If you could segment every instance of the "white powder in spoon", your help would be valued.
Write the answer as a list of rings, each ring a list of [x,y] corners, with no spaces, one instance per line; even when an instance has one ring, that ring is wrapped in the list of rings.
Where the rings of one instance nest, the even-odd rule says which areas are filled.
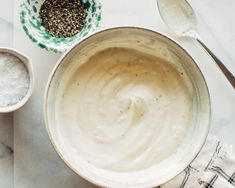
[[[5,107],[10,106],[16,104],[23,99],[25,95],[26,95],[29,88],[29,80],[30,82],[29,75],[27,69],[22,61],[17,57],[11,54],[3,52],[0,52],[0,107]]]

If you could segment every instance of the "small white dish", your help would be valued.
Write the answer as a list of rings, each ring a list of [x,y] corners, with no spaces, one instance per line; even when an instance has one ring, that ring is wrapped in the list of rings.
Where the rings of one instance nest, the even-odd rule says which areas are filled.
[[[29,76],[29,86],[28,90],[26,94],[20,101],[15,104],[9,106],[3,107],[0,106],[0,113],[7,113],[12,112],[20,108],[28,101],[32,94],[34,87],[34,78],[33,67],[32,63],[29,58],[26,57],[26,56],[19,52],[13,49],[9,48],[2,48],[4,47],[0,48],[0,52],[7,53],[12,55],[20,59],[23,64],[24,64],[27,69]]]

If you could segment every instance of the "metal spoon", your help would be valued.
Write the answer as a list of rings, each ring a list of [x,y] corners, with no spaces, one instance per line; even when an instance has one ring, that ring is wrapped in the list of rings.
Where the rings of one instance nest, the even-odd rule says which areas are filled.
[[[161,16],[166,25],[171,29],[173,30],[176,35],[180,36],[184,36],[193,38],[198,41],[201,45],[208,53],[214,60],[214,61],[218,66],[221,70],[229,82],[230,82],[234,89],[235,89],[235,78],[233,75],[225,66],[213,53],[205,44],[198,34],[196,29],[197,23],[196,16],[192,8],[189,3],[185,0],[157,0],[158,8]]]

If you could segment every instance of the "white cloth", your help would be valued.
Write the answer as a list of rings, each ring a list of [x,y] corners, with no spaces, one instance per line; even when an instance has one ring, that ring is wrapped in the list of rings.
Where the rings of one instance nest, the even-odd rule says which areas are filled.
[[[207,141],[201,151],[193,162],[180,174],[173,179],[168,182],[159,188],[235,188],[235,154],[233,154],[233,147],[222,143],[213,137],[208,137]]]
[[[226,180],[226,179],[219,175],[213,172],[209,171],[206,171],[204,175],[203,180],[199,182],[199,185],[195,185],[195,187],[206,188],[204,187],[209,188],[234,188],[234,186]]]

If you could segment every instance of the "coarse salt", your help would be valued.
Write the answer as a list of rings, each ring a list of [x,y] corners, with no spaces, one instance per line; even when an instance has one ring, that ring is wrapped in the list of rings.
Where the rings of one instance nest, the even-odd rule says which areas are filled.
[[[11,54],[3,52],[0,52],[0,107],[5,107],[10,106],[16,104],[23,99],[25,95],[26,95],[29,88],[30,79],[29,76],[27,69],[22,61],[17,57]]]

